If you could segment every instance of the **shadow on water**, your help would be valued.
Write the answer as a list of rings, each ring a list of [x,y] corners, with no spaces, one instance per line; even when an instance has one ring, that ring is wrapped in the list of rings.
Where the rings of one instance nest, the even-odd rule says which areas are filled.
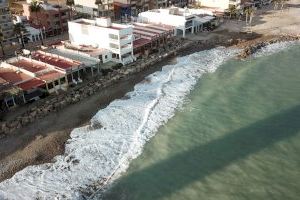
[[[167,197],[173,193],[196,181],[201,180],[217,171],[222,169],[229,165],[233,162],[244,158],[280,141],[293,136],[299,132],[300,128],[300,105],[281,112],[268,118],[256,122],[244,128],[240,129],[228,134],[224,137],[210,142],[204,145],[198,146],[188,151],[183,152],[139,171],[136,171],[121,178],[111,190],[106,193],[104,199],[108,199],[112,200],[119,199],[134,199],[153,200]]]

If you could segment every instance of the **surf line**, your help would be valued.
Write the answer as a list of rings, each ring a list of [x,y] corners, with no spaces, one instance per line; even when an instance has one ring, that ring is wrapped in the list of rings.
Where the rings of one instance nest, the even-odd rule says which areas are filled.
[[[85,197],[85,199],[90,200],[94,198],[100,191],[103,191],[103,189],[114,176],[121,167],[122,164],[126,161],[129,156],[128,157],[126,156],[130,151],[131,153],[131,149],[135,148],[135,144],[139,144],[137,140],[139,136],[143,131],[153,111],[158,104],[161,97],[166,95],[165,91],[164,90],[165,85],[169,83],[172,79],[173,74],[176,67],[176,64],[175,64],[168,76],[168,77],[160,86],[157,90],[156,94],[156,98],[147,106],[144,117],[142,122],[136,131],[134,132],[133,137],[134,141],[132,142],[131,142],[130,146],[124,156],[121,152],[120,156],[119,163],[109,176],[107,178],[103,178],[104,180],[99,189],[96,190],[91,196],[87,197]],[[124,142],[123,144],[120,152],[124,151]]]

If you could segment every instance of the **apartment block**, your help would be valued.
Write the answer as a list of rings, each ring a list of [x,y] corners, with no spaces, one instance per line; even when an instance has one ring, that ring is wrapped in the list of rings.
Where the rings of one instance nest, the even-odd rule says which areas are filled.
[[[20,3],[23,7],[23,15],[26,16],[32,26],[39,29],[43,29],[48,35],[57,35],[62,33],[63,32],[67,32],[68,28],[68,26],[67,22],[70,18],[70,12],[69,8],[63,5],[54,4],[50,4],[46,1],[43,1],[41,5],[41,12],[35,13],[31,12],[30,10],[30,6],[31,0],[27,0],[26,2],[17,2]]]
[[[131,62],[135,59],[133,53],[133,30],[132,26],[112,23],[110,18],[103,18],[97,18],[94,20],[84,19],[80,19],[68,22],[69,26],[69,38],[72,45],[77,46],[78,49],[84,47],[90,46],[97,49],[93,56],[97,57],[104,63],[109,61],[113,61],[119,63],[126,64]]]
[[[112,0],[101,0],[102,4],[98,5],[95,4],[95,0],[74,0],[75,6],[75,8],[77,12],[85,14],[91,17],[91,18],[98,17],[109,17],[114,18],[114,1]]]
[[[6,0],[1,0],[0,3],[0,27],[2,34],[3,32],[4,39],[3,43],[8,42],[14,41],[15,37],[13,30],[14,28],[11,16],[8,5],[8,1]]]

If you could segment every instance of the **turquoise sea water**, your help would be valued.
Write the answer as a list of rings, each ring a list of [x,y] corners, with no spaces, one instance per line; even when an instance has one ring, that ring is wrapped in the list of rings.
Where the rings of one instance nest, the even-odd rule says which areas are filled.
[[[187,200],[201,199],[205,200],[260,199],[296,200],[300,198],[300,46],[294,46],[287,50],[271,55],[243,61],[229,61],[212,74],[207,74],[202,77],[188,98],[188,101],[165,126],[161,127],[156,135],[150,142],[146,144],[142,155],[132,162],[128,171],[104,194],[104,199],[121,200],[154,200],[158,199]]]

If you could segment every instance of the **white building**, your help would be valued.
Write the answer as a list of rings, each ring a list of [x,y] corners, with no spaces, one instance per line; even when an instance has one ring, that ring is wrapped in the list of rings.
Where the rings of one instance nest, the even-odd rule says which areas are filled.
[[[69,30],[69,37],[71,44],[77,46],[77,48],[86,48],[89,46],[99,50],[95,51],[94,57],[98,57],[103,63],[110,61],[126,64],[131,62],[135,59],[133,53],[133,27],[129,25],[125,25],[112,23],[110,18],[96,18],[95,20],[81,19],[76,20],[68,22]]]
[[[238,8],[240,7],[241,3],[242,0],[196,0],[196,2],[200,3],[200,5],[205,7],[220,8],[220,9],[225,10],[227,9],[232,5],[236,6]]]
[[[166,25],[173,26],[175,30],[175,35],[181,35],[181,32],[183,37],[185,37],[187,31],[188,32],[192,32],[190,33],[198,32],[202,29],[202,25],[207,22],[208,22],[214,18],[213,16],[212,18],[213,13],[212,11],[203,9],[186,9],[188,8],[182,9],[184,8],[170,7],[172,8],[148,10],[150,11],[140,13],[138,17],[138,21],[143,23],[162,24]],[[209,15],[209,19],[208,17],[201,17],[201,15]]]

